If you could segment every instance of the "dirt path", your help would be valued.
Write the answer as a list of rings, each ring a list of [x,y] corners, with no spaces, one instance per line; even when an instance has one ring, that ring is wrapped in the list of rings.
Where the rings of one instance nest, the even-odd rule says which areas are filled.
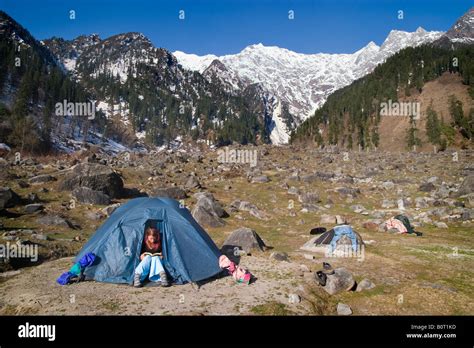
[[[274,261],[264,257],[248,256],[242,262],[259,279],[251,285],[236,284],[230,276],[215,280],[201,286],[198,290],[189,284],[172,286],[168,288],[148,287],[137,289],[127,285],[120,285],[95,282],[87,282],[66,286],[60,286],[55,281],[60,274],[69,268],[72,263],[72,258],[65,258],[45,263],[36,267],[25,269],[0,284],[0,314],[36,314],[95,315],[116,314],[133,315],[142,314],[147,315],[178,314],[191,315],[217,315],[250,314],[255,313],[255,306],[276,302],[287,305],[289,311],[303,315],[309,311],[303,302],[298,304],[289,302],[288,294],[304,290],[302,286],[294,286],[297,281],[304,279],[298,275],[299,266],[295,263]]]

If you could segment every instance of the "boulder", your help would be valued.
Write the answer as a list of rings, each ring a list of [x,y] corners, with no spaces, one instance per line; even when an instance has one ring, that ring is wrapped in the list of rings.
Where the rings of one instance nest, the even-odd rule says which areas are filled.
[[[350,306],[346,304],[342,303],[338,303],[337,308],[337,313],[338,315],[342,315],[347,316],[352,314],[352,310]]]
[[[259,175],[261,176],[256,176],[251,178],[251,183],[266,183],[270,181],[268,177],[264,175]]]
[[[192,212],[193,216],[199,224],[212,227],[220,227],[225,225],[225,222],[220,218],[228,216],[227,214],[220,204],[220,203],[215,200],[214,196],[210,193],[198,193],[194,195],[197,199],[197,203]]]
[[[117,203],[110,205],[102,209],[101,211],[104,215],[109,216],[122,204],[120,203]]]
[[[21,199],[14,191],[7,187],[0,187],[0,210],[12,207],[21,203]]]
[[[106,205],[110,204],[110,197],[100,191],[93,190],[87,187],[78,187],[72,191],[72,195],[78,202],[82,203],[91,204]]]
[[[86,187],[95,191],[99,191],[107,195],[111,198],[119,198],[123,196],[124,192],[124,184],[121,176],[107,166],[95,163],[81,163],[73,167],[72,172],[66,176],[66,178],[60,183],[59,188],[61,190],[67,190],[72,191],[78,187]]]
[[[426,182],[428,183],[424,183],[419,186],[418,190],[422,192],[430,192],[434,190],[435,189],[435,185],[432,183],[430,182]]]
[[[275,260],[278,261],[288,261],[288,254],[287,254],[283,252],[272,252],[270,256],[270,258]]]
[[[342,292],[351,290],[355,285],[355,281],[351,273],[346,269],[342,267],[334,270],[334,274],[330,275],[327,275],[326,285],[322,288],[331,295],[333,295]]]
[[[44,225],[50,225],[55,226],[68,227],[74,229],[79,228],[79,227],[68,220],[58,215],[46,215],[37,219],[37,222]]]
[[[370,280],[366,278],[357,284],[357,286],[356,291],[359,292],[365,290],[373,289],[375,286],[375,284],[370,281]]]
[[[166,197],[171,198],[177,200],[179,200],[187,198],[187,194],[186,193],[182,188],[178,187],[170,187],[166,188],[158,188],[154,190],[153,196],[160,197]]]
[[[249,253],[253,250],[263,251],[267,248],[264,242],[257,233],[253,230],[249,228],[244,227],[236,230],[232,232],[230,236],[224,241],[222,248],[231,248],[238,247],[243,250],[247,253]]]
[[[0,143],[0,157],[4,157],[8,155],[11,151],[11,148],[7,145],[4,143]]]
[[[31,214],[44,210],[44,206],[43,205],[38,203],[33,203],[35,204],[29,204],[25,206],[25,211],[27,214]]]
[[[320,199],[318,194],[317,193],[310,192],[306,193],[300,194],[298,198],[299,202],[307,204],[315,204],[320,202]]]
[[[195,176],[191,175],[186,182],[184,186],[185,189],[196,189],[201,187],[201,185],[198,180]]]
[[[459,188],[457,192],[457,196],[460,196],[469,194],[474,193],[474,175],[470,175],[466,177],[463,182]]]
[[[44,175],[38,175],[31,178],[27,181],[31,184],[41,184],[53,181],[56,181],[57,179],[51,175],[47,174],[42,174]]]

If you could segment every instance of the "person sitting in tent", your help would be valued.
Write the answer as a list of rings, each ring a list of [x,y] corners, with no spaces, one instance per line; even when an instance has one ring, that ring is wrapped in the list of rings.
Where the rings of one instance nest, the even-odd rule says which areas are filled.
[[[134,280],[134,287],[141,287],[147,278],[152,282],[158,283],[166,287],[170,285],[165,271],[161,261],[162,255],[162,250],[160,233],[158,229],[153,227],[149,227],[145,230],[140,259],[141,261],[135,269]]]

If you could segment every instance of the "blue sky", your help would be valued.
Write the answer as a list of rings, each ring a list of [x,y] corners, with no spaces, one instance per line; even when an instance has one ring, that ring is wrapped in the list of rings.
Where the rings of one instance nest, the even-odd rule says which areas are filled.
[[[33,0],[0,0],[0,7],[30,31],[36,38],[41,39],[58,36],[70,39],[82,34],[97,33],[103,38],[116,34],[131,31],[142,32],[158,47],[163,47],[172,51],[179,50],[200,55],[211,53],[218,55],[236,53],[251,44],[260,43],[266,45],[284,47],[300,53],[352,53],[372,41],[380,45],[392,29],[415,31],[419,25],[427,30],[446,30],[472,6],[472,1],[457,0],[230,0]],[[76,20],[69,20],[69,10],[76,10]],[[180,10],[185,10],[185,20],[178,19]],[[287,19],[289,10],[294,10],[294,20]],[[404,20],[397,19],[399,9],[404,12]]]

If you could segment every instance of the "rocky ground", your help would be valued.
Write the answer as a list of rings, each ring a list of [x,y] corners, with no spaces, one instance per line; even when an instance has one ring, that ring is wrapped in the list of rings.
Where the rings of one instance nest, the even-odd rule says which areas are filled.
[[[0,314],[270,314],[365,315],[388,314],[474,314],[474,228],[474,153],[465,150],[427,153],[350,152],[289,147],[234,147],[238,150],[257,151],[257,166],[246,163],[219,163],[218,151],[196,146],[183,151],[173,150],[143,155],[108,155],[95,147],[70,155],[23,159],[16,163],[13,155],[0,160],[0,244],[39,245],[39,260],[33,263],[24,259],[2,259],[0,263]],[[253,250],[240,261],[258,278],[250,286],[237,284],[229,277],[211,280],[198,288],[188,285],[165,288],[148,287],[137,289],[124,285],[85,282],[64,287],[55,284],[55,279],[72,265],[72,258],[117,205],[131,198],[145,195],[166,195],[183,201],[220,247],[236,229],[249,228],[255,231],[271,249],[263,251]],[[364,258],[330,258],[300,250],[301,246],[311,238],[310,229],[320,226],[329,228],[342,221],[349,222],[365,241]],[[348,273],[352,290],[343,289],[331,295],[315,281],[314,275],[324,260]],[[408,216],[422,237],[384,232],[380,226],[388,218],[401,212]]]

